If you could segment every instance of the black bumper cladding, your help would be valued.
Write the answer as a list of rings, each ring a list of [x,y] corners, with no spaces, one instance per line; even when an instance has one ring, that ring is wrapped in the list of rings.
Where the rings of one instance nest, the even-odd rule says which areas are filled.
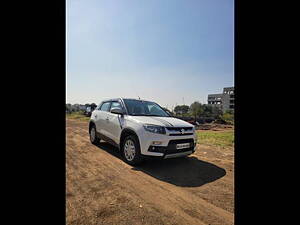
[[[167,147],[159,146],[150,146],[148,150],[149,152],[153,152],[164,153],[164,155],[159,158],[164,158],[167,156],[165,155],[175,154],[186,153],[190,152],[193,153],[195,144],[193,139],[182,139],[178,140],[170,140]],[[178,149],[176,147],[177,144],[182,144],[185,143],[190,143],[190,148]]]

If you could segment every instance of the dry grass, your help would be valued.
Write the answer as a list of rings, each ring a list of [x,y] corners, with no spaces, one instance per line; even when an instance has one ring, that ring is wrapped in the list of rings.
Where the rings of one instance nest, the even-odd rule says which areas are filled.
[[[227,147],[233,147],[234,145],[234,130],[232,129],[228,130],[220,131],[204,130],[206,131],[200,130],[197,131],[198,143],[201,144],[214,146]]]
[[[67,112],[66,117],[68,119],[76,119],[82,121],[89,121],[90,117],[88,117],[84,115],[83,116],[83,112],[75,112],[68,114]]]

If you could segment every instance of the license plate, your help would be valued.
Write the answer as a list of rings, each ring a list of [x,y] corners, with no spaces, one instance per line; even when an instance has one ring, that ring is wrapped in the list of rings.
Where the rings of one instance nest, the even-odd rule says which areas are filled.
[[[180,149],[189,148],[190,147],[190,143],[181,143],[183,144],[178,144],[176,145],[176,149]]]

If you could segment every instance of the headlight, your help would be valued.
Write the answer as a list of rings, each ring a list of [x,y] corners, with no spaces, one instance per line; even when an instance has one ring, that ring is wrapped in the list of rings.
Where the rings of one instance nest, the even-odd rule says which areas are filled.
[[[154,133],[162,134],[166,134],[166,132],[165,128],[161,126],[151,125],[145,124],[147,125],[143,125],[144,129],[147,131]]]

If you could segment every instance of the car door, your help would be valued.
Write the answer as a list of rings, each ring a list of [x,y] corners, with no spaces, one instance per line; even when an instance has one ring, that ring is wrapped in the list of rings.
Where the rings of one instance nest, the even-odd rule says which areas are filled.
[[[125,117],[118,114],[110,113],[106,115],[108,119],[107,121],[107,125],[108,137],[112,139],[115,143],[119,144],[119,140],[121,133],[122,129],[122,125],[124,118]],[[120,102],[116,101],[112,101],[110,109],[115,108],[120,108],[123,112],[124,110]]]
[[[100,106],[98,111],[95,115],[96,119],[96,128],[98,132],[106,136],[107,136],[108,132],[107,131],[107,116],[109,113],[111,102],[109,101],[105,102],[103,102],[101,106]]]

